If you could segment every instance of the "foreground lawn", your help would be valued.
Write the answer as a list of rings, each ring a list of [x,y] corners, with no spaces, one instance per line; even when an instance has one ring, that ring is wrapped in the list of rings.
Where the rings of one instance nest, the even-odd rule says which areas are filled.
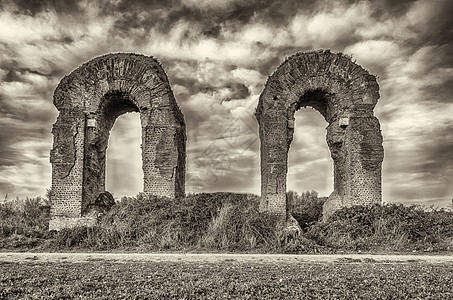
[[[95,260],[88,263],[12,263],[0,262],[0,299],[32,299],[36,298],[85,299],[89,298],[104,299],[236,299],[309,299],[315,298],[330,299],[418,299],[422,298],[439,299],[453,299],[453,264],[432,264],[419,262],[403,263],[378,263],[374,262],[362,263],[347,262],[335,263],[305,263],[294,265],[287,263],[239,263],[233,260],[221,263],[165,262],[136,262],[118,263]]]

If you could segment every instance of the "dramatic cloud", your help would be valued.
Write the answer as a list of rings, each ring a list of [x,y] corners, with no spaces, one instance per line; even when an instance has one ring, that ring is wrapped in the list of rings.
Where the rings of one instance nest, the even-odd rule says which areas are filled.
[[[375,111],[380,120],[384,138],[383,193],[385,202],[422,203],[447,206],[453,196],[453,57],[452,2],[447,0],[389,1],[334,1],[322,0],[314,1],[164,0],[30,1],[0,1],[0,195],[9,197],[43,195],[50,186],[49,152],[52,144],[51,127],[58,113],[52,103],[52,92],[62,77],[93,57],[110,52],[135,52],[156,57],[164,66],[176,98],[185,115],[188,133],[187,154],[187,190],[191,192],[209,191],[260,192],[260,182],[258,127],[253,115],[261,92],[268,77],[286,57],[300,51],[328,48],[349,54],[359,64],[377,76],[381,89],[381,97]],[[307,108],[297,112],[295,135],[289,156],[288,188],[300,192],[313,189],[327,196],[333,189],[333,165],[325,140],[325,120],[314,110]],[[140,190],[143,179],[140,154],[140,125],[138,113],[119,117],[111,134],[107,157],[107,188],[117,197],[136,194]]]

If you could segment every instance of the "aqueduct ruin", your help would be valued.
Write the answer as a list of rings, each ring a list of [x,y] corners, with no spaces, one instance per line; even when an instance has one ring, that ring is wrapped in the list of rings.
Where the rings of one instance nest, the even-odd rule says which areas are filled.
[[[50,230],[79,225],[89,225],[96,221],[90,214],[90,207],[105,190],[105,174],[106,152],[110,131],[118,116],[128,112],[139,112],[142,130],[142,166],[144,177],[143,193],[173,197],[180,197],[185,195],[185,159],[186,133],[184,117],[176,102],[163,69],[154,58],[141,55],[120,53],[100,56],[84,64],[62,79],[55,91],[53,101],[59,112],[57,120],[53,127],[54,143],[51,151],[52,177],[51,199],[53,204],[51,210]]]
[[[51,212],[50,230],[81,225],[95,225],[92,207],[105,192],[105,175],[106,153],[110,131],[117,118],[126,112],[139,112],[142,129],[142,167],[144,175],[143,193],[177,198],[185,195],[186,131],[184,117],[176,102],[163,69],[155,59],[142,55],[119,53],[97,57],[84,64],[62,79],[54,93],[54,103],[59,112],[57,120],[53,127],[54,142],[50,157],[52,165]],[[310,106],[317,110],[328,123],[326,140],[334,163],[334,189],[324,206],[324,216],[328,215],[338,208],[359,204],[381,203],[381,166],[383,159],[382,138],[379,121],[374,115],[373,110],[379,98],[379,87],[375,77],[344,55],[323,50],[295,54],[282,63],[268,80],[260,97],[256,113],[261,144],[261,197],[260,210],[286,216],[286,180],[288,168],[288,153],[293,137],[295,122],[294,113],[301,108]]]
[[[334,189],[324,206],[324,217],[341,207],[362,204],[381,203],[381,167],[383,156],[382,138],[379,121],[374,115],[373,110],[379,98],[379,88],[376,78],[343,54],[336,54],[326,50],[294,54],[282,63],[268,80],[259,99],[256,115],[258,121],[261,146],[261,197],[260,210],[285,215],[286,211],[286,186],[288,166],[288,153],[293,137],[295,122],[294,113],[301,108],[310,106],[317,110],[328,123],[326,140],[334,163]]]

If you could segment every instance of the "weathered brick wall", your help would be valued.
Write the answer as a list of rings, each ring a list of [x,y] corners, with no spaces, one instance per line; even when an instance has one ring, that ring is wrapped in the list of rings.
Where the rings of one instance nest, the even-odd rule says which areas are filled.
[[[51,208],[51,215],[61,217],[75,217],[79,216],[81,211],[82,185],[77,183],[81,183],[83,179],[84,141],[85,131],[84,133],[85,122],[83,113],[78,110],[71,111],[66,109],[61,111],[56,123],[54,125],[52,131],[54,135],[54,147],[51,151],[52,174],[51,199],[53,204]]]
[[[92,204],[98,195],[105,191],[105,173],[106,153],[110,131],[117,117],[127,112],[139,112],[142,126],[142,165],[144,176],[144,185],[143,189],[145,193],[172,197],[184,196],[185,160],[185,148],[186,138],[184,118],[170,88],[165,72],[155,59],[141,55],[120,53],[101,56],[86,63],[61,80],[54,94],[54,103],[60,113],[52,131],[54,135],[54,145],[51,151],[52,174],[51,213],[53,219],[50,230],[77,223],[76,219],[70,221],[66,218],[79,218],[87,215],[87,207]]]
[[[327,50],[295,54],[282,63],[268,80],[259,100],[256,115],[260,128],[261,152],[261,197],[260,210],[285,215],[286,207],[286,184],[288,151],[293,138],[295,112],[302,107],[310,106],[318,110],[329,124],[326,138],[334,164],[334,189],[324,207],[324,215],[327,216],[340,207],[358,204],[381,203],[381,166],[383,158],[382,138],[379,123],[372,113],[379,97],[379,87],[375,78],[345,55],[333,53]]]

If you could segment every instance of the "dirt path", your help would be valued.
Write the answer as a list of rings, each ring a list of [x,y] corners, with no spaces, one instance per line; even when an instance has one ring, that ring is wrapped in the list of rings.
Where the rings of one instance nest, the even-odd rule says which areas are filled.
[[[233,262],[243,263],[247,262],[264,263],[289,263],[294,264],[313,263],[358,263],[362,262],[391,263],[425,262],[428,263],[444,263],[453,264],[453,255],[441,255],[437,256],[431,255],[382,255],[362,254],[308,255],[268,254],[194,254],[168,253],[35,253],[25,252],[23,253],[0,253],[0,262],[75,262],[106,261],[118,262],[122,263],[129,262],[199,262],[210,263]]]

